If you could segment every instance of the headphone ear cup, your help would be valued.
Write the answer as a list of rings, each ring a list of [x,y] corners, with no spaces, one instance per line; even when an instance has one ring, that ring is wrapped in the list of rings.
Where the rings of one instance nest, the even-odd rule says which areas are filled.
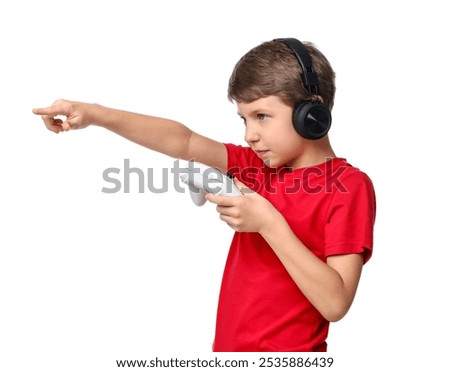
[[[293,115],[293,125],[298,134],[307,139],[316,140],[325,136],[328,132],[331,126],[331,113],[327,106],[326,106],[320,102],[308,100],[297,104],[294,108]]]

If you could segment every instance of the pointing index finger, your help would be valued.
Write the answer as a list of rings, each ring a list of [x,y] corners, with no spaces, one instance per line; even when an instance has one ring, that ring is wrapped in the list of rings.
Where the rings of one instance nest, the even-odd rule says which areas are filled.
[[[58,105],[48,107],[44,108],[34,108],[32,111],[34,114],[44,116],[66,115],[66,111],[64,110],[62,106]]]

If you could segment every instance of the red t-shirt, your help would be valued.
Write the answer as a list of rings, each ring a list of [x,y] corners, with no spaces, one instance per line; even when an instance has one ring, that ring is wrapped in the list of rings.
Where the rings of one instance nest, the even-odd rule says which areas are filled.
[[[270,201],[282,214],[300,241],[324,262],[329,255],[361,253],[366,263],[372,252],[373,228],[375,213],[375,197],[372,183],[366,174],[348,164],[345,159],[335,158],[319,165],[294,170],[284,167],[269,169],[250,148],[227,144],[229,172]],[[319,313],[299,289],[269,245],[258,233],[242,233],[236,232],[232,241],[224,272],[218,306],[214,351],[326,351],[329,322]]]

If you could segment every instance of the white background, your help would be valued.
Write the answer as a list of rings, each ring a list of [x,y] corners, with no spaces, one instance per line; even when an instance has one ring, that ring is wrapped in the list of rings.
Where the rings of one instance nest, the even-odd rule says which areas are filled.
[[[148,359],[152,357],[214,357],[210,353],[220,281],[232,231],[219,220],[212,206],[195,207],[187,194],[175,193],[170,179],[168,194],[138,193],[137,186],[129,193],[104,194],[102,172],[107,167],[123,168],[124,159],[129,159],[132,166],[155,171],[155,183],[162,182],[162,168],[172,167],[174,161],[96,127],[56,135],[46,130],[40,119],[31,113],[32,107],[49,106],[57,97],[85,101],[179,120],[196,131],[221,141],[243,143],[243,129],[235,108],[226,98],[227,81],[235,63],[244,53],[261,42],[279,37],[293,37],[314,42],[330,60],[337,74],[337,94],[330,137],[337,154],[368,173],[376,186],[378,208],[373,259],[366,265],[354,305],[344,320],[330,326],[329,355],[335,357],[334,371],[408,370],[415,367],[444,371],[448,341],[448,249],[448,157],[447,153],[449,64],[447,7],[441,1],[230,1],[47,1],[4,1],[0,7],[0,223],[0,371],[114,371],[116,359]]]

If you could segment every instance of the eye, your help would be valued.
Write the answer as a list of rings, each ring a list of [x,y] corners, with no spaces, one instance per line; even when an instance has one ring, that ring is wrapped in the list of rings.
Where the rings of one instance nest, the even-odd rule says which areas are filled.
[[[264,114],[258,114],[257,116],[258,120],[262,121],[266,121],[268,119],[268,115]]]
[[[244,117],[240,116],[240,118],[243,122],[244,125],[246,125],[246,119]]]

